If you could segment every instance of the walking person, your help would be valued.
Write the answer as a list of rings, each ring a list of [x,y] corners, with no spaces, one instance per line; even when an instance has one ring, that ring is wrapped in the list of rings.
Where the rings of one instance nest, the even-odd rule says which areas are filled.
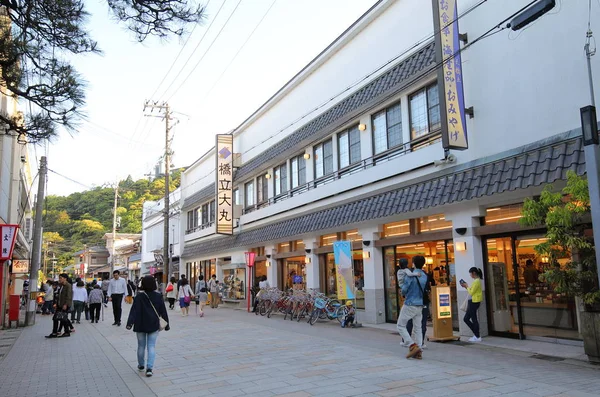
[[[217,279],[216,280],[216,275],[213,274],[211,278],[208,283],[208,287],[210,292],[211,297],[211,301],[210,304],[211,308],[218,308],[219,300],[219,283]]]
[[[206,304],[208,297],[208,286],[205,280],[203,275],[200,275],[195,289],[196,296],[197,302],[199,309],[199,316],[202,317],[205,315],[203,310]]]
[[[258,314],[258,310],[257,310],[260,298],[266,289],[270,288],[270,286],[266,275],[263,275],[258,283],[259,289],[258,293],[256,295],[254,303],[253,311],[257,316]]]
[[[88,298],[90,311],[91,323],[98,323],[100,316],[101,305],[102,305],[104,298],[103,292],[102,291],[100,285],[96,284],[93,289],[90,293]]]
[[[480,334],[479,324],[477,314],[480,305],[483,299],[483,295],[481,283],[483,276],[482,270],[476,267],[471,267],[469,270],[470,275],[473,280],[473,282],[470,287],[464,280],[460,279],[460,285],[467,290],[471,297],[468,301],[466,313],[463,320],[471,330],[473,332],[474,336],[469,339],[470,342],[481,342],[482,340]]]
[[[171,278],[166,288],[166,296],[169,302],[169,309],[172,310],[174,309],[175,302],[177,294],[177,290],[175,288],[176,281],[177,281],[175,277],[171,277]]]
[[[113,273],[113,278],[110,282],[108,288],[108,293],[109,299],[112,303],[114,319],[114,323],[111,325],[121,326],[122,304],[124,296],[127,292],[127,284],[124,278],[120,278],[120,273],[117,269]]]
[[[42,308],[42,315],[52,314],[53,312],[54,293],[53,282],[52,280],[47,280],[44,298],[44,304]]]
[[[59,275],[59,282],[60,286],[57,293],[55,312],[53,319],[53,328],[51,334],[46,336],[46,338],[68,337],[70,336],[71,328],[63,322],[68,321],[68,313],[72,303],[73,293],[71,285],[67,282],[68,276],[65,272]],[[59,336],[58,334],[59,330],[64,324],[65,332]]]
[[[160,321],[159,317],[166,321],[167,325],[163,330],[170,331],[168,315],[161,293],[156,292],[157,286],[153,276],[145,276],[141,282],[141,289],[135,298],[130,312],[128,318],[126,328],[135,332],[137,337],[138,345],[137,349],[138,369],[141,373],[145,368],[147,377],[152,377],[155,358],[155,348],[160,328]],[[146,349],[147,351],[147,360],[146,357]]]
[[[430,316],[430,300],[431,286],[435,286],[435,281],[433,277],[432,273],[427,273],[428,279],[427,284],[425,288],[424,303],[422,313],[422,328],[423,342],[420,349],[426,349],[426,345],[427,337],[426,338],[428,316]],[[407,322],[407,329],[408,333],[412,335],[413,325],[412,319]],[[409,346],[405,344],[405,348]]]
[[[108,288],[110,284],[109,276],[108,275],[104,275],[101,283],[101,287],[104,297],[104,306],[107,307],[108,297]]]
[[[194,296],[193,292],[190,287],[187,278],[182,278],[180,286],[178,292],[178,296],[182,314],[183,318],[184,317],[189,315],[189,307],[192,300]]]
[[[401,292],[406,298],[399,315],[397,324],[397,328],[404,341],[409,345],[409,350],[406,357],[420,359],[422,358],[422,353],[421,346],[423,342],[422,327],[422,317],[424,292],[427,282],[427,275],[421,270],[425,264],[425,258],[419,255],[412,258],[412,262],[415,269],[413,273],[417,273],[417,277],[407,277],[404,282]],[[412,319],[416,340],[414,342],[406,328],[407,322]]]
[[[72,322],[75,318],[77,324],[80,324],[81,314],[88,300],[88,294],[84,283],[81,279],[77,282],[73,292],[73,309],[74,307],[72,318]]]

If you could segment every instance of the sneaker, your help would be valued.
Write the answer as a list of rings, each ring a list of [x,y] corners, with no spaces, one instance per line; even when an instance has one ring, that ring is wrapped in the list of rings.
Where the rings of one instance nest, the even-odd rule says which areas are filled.
[[[140,372],[144,371],[145,367],[142,365],[138,365],[138,369]]]
[[[422,350],[427,348],[426,344],[424,342],[421,346],[421,348]]]
[[[480,342],[482,341],[481,337],[477,338],[478,337],[474,336],[468,339],[469,342]]]
[[[153,372],[151,368],[147,368],[149,369],[146,369],[146,376],[149,377],[153,376]]]
[[[414,357],[412,358],[417,359],[421,360],[422,358],[422,352],[417,353]]]
[[[407,359],[415,357],[417,354],[421,353],[421,349],[414,343],[410,345],[409,350],[406,356]]]
[[[406,348],[410,347],[410,343],[404,341],[400,344],[402,348],[403,347],[407,347]]]

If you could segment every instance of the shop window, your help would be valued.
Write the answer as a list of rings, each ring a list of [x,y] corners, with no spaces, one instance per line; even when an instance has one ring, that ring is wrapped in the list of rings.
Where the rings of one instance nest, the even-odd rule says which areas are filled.
[[[373,137],[375,153],[376,154],[386,151],[402,144],[402,126],[401,107],[399,102],[372,116]]]
[[[357,250],[352,252],[353,260],[354,290],[355,300],[354,298],[355,307],[359,309],[365,309],[364,290],[364,272],[362,250]],[[336,275],[335,258],[333,253],[324,254],[325,266],[325,294],[331,298],[337,298],[337,284]]]
[[[445,216],[442,214],[438,214],[434,215],[428,216],[418,219],[419,231],[420,233],[431,232],[450,229],[452,228],[452,221],[445,221]]]
[[[278,244],[277,249],[277,253],[286,253],[291,252],[290,243],[291,242],[284,242],[286,243],[282,243]]]
[[[342,233],[342,240],[351,241],[362,241],[362,237],[363,236],[358,233],[358,229],[354,229],[354,230],[347,231]]]
[[[439,95],[437,83],[431,85],[416,92],[409,97],[411,126],[411,140],[417,140],[430,134],[441,132],[440,110],[439,103]]]
[[[315,146],[314,147],[315,178],[317,179],[330,174],[333,173],[333,152],[332,143],[331,139]]]
[[[276,196],[287,192],[287,163],[284,163],[274,168],[274,180],[275,194]]]
[[[340,169],[347,167],[355,163],[360,162],[361,158],[360,143],[360,131],[358,130],[358,126],[354,126],[343,132],[338,135],[338,143],[339,165]]]
[[[295,157],[290,160],[291,172],[291,188],[293,189],[306,184],[306,162],[303,156],[304,155],[300,155]]]
[[[246,285],[246,269],[242,268],[235,269],[223,269],[223,299],[240,300],[245,299],[246,295],[245,291]]]
[[[333,245],[333,242],[337,241],[337,234],[335,233],[331,234],[321,236],[320,241],[320,246],[329,246]]]
[[[410,224],[408,220],[397,222],[385,224],[383,228],[383,233],[384,237],[393,237],[406,235],[410,235]]]
[[[245,202],[245,208],[248,209],[254,206],[255,202],[254,201],[254,181],[249,181],[251,182],[246,183],[244,187],[245,189],[245,198],[244,196]]]
[[[252,248],[248,251],[255,253],[257,257],[261,256],[265,256],[265,247],[263,246],[261,247]]]
[[[268,199],[268,180],[265,176],[264,174],[257,176],[257,204],[265,203]]]
[[[485,224],[491,224],[512,223],[517,222],[522,216],[523,203],[519,203],[517,204],[509,205],[500,207],[488,208],[485,218]]]
[[[199,216],[199,212],[201,211],[200,207],[198,207],[194,209],[187,212],[187,228],[186,232],[187,234],[192,233],[196,230],[198,226]]]

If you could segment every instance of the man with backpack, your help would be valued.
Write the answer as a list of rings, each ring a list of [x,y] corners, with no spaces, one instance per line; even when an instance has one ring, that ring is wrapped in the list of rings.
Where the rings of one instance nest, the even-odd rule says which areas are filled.
[[[422,352],[421,347],[423,342],[422,327],[422,316],[424,301],[429,299],[425,292],[427,284],[428,278],[422,269],[425,264],[425,258],[421,255],[413,257],[412,261],[415,268],[416,277],[407,277],[402,287],[402,293],[406,298],[398,319],[397,328],[404,341],[409,345],[409,350],[406,357],[420,359],[422,358]],[[413,340],[406,327],[409,320],[413,322],[416,341]]]

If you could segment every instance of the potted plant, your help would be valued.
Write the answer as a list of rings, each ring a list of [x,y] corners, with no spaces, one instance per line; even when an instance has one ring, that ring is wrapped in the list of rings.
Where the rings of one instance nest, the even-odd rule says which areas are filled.
[[[581,333],[583,338],[585,352],[591,362],[600,363],[600,291],[598,284],[597,268],[593,238],[591,233],[590,200],[587,179],[570,171],[567,175],[567,183],[561,192],[553,192],[552,186],[547,186],[542,192],[539,198],[525,200],[521,218],[518,222],[524,226],[545,226],[547,230],[546,235],[547,240],[535,247],[536,253],[548,258],[548,267],[539,277],[544,281],[553,285],[556,293],[581,299],[584,309],[581,313]]]

